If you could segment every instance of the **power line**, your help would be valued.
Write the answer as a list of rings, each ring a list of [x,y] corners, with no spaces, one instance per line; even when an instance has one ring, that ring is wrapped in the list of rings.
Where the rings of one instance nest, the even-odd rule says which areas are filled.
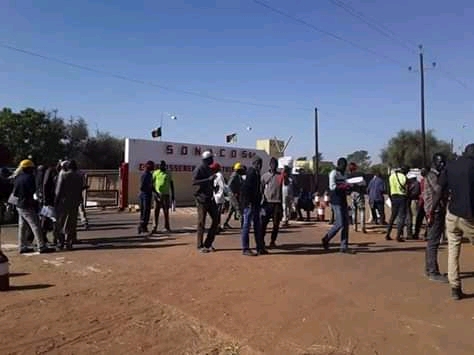
[[[414,54],[418,54],[415,49],[417,46],[416,44],[408,43],[402,40],[400,40],[394,32],[385,26],[377,23],[369,18],[362,13],[356,10],[350,5],[339,0],[328,0],[329,2],[338,7],[339,7],[354,17],[359,19],[370,27],[384,36],[390,39],[398,44],[402,47]]]
[[[351,15],[357,18],[365,23],[374,30],[379,33],[395,42],[400,46],[412,53],[418,55],[418,52],[414,48],[418,47],[418,45],[411,41],[406,41],[400,38],[395,32],[391,30],[387,27],[382,24],[378,23],[374,20],[369,18],[361,12],[354,9],[351,5],[340,0],[327,0],[332,4],[342,9]],[[466,83],[459,79],[451,73],[442,69],[438,70],[447,78],[458,83],[458,84],[467,89],[470,87]]]
[[[276,8],[271,6],[266,3],[259,0],[251,0],[255,3],[271,11],[289,19],[293,21],[301,24],[315,31],[325,35],[334,39],[345,43],[351,45],[351,46],[360,50],[385,59],[402,67],[406,68],[405,64],[389,56],[364,46],[333,33],[320,28],[300,18],[294,16]]]
[[[125,81],[149,86],[161,89],[162,90],[203,98],[214,101],[221,102],[231,103],[250,106],[280,109],[286,109],[288,108],[278,105],[266,104],[240,100],[236,99],[224,98],[214,96],[198,92],[180,89],[159,84],[114,73],[71,62],[48,56],[35,52],[6,44],[0,42],[0,47],[9,50],[57,63],[74,68],[119,79]],[[307,109],[299,107],[291,109],[301,111],[310,111]]]

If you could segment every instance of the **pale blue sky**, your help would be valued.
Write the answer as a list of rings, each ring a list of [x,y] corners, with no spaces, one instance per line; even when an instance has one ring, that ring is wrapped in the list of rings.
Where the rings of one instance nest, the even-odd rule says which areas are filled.
[[[260,6],[251,0],[165,0],[127,1],[0,0],[0,45],[10,45],[59,59],[171,88],[280,107],[276,108],[258,107],[210,100],[81,70],[9,50],[0,47],[0,106],[8,106],[17,110],[28,106],[40,109],[58,109],[63,116],[83,116],[93,128],[109,131],[116,135],[147,139],[151,129],[159,125],[161,113],[172,113],[179,117],[177,121],[165,120],[163,139],[222,145],[226,133],[239,133],[238,146],[254,146],[257,138],[294,136],[287,153],[295,156],[312,155],[314,150],[313,111],[316,105],[320,110],[320,150],[328,160],[360,149],[367,149],[377,161],[380,150],[397,130],[419,128],[419,76],[406,70],[408,66],[418,67],[418,57],[326,0],[261,1],[362,46],[395,59],[399,65],[324,35]],[[396,33],[398,38],[411,44],[424,43],[427,63],[437,61],[437,69],[426,72],[426,125],[446,140],[455,139],[455,146],[473,140],[474,44],[474,1],[404,0],[397,1],[343,0],[357,10]],[[444,73],[450,73],[467,84],[467,89]],[[245,129],[248,125],[254,128],[249,132]]]

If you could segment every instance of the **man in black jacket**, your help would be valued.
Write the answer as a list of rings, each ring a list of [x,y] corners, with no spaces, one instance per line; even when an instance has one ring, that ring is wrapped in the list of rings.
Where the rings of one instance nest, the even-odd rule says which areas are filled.
[[[243,224],[242,222],[241,237],[242,249],[243,255],[251,256],[267,254],[261,232],[261,218],[260,214],[261,210],[262,195],[261,186],[261,177],[262,159],[256,155],[252,162],[252,167],[248,168],[246,174],[246,178],[241,189],[241,203]],[[250,227],[253,222],[257,255],[250,250],[249,239]]]
[[[213,244],[217,232],[219,227],[218,208],[213,196],[214,190],[214,185],[213,183],[215,176],[210,167],[214,160],[211,151],[206,151],[202,153],[202,164],[194,169],[192,177],[192,184],[199,187],[198,188],[194,195],[196,203],[198,215],[197,240],[197,248],[203,253],[208,253],[211,251],[215,251]],[[205,222],[207,214],[209,214],[211,218],[211,224],[206,238],[203,243],[203,238],[205,227]]]
[[[442,187],[434,197],[431,209],[427,211],[428,224],[433,225],[437,211],[445,193],[449,193],[450,198],[446,216],[446,231],[448,242],[448,278],[451,288],[451,295],[453,299],[459,300],[465,296],[462,290],[459,268],[460,269],[459,261],[462,241],[463,237],[469,238],[474,245],[474,144],[469,144],[465,149],[464,155],[458,159],[449,162],[439,178],[439,185]]]
[[[19,252],[22,253],[30,252],[27,244],[28,242],[27,233],[28,225],[33,233],[35,242],[37,246],[37,250],[41,253],[50,252],[51,250],[46,246],[42,237],[38,212],[38,204],[34,197],[36,190],[36,183],[34,175],[34,163],[30,160],[22,160],[19,167],[23,171],[15,179],[13,194],[18,199],[17,204],[17,209],[19,217],[18,236]]]

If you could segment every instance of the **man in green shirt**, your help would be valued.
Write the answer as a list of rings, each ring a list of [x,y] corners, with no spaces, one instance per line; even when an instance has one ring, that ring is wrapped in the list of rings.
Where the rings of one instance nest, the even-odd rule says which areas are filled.
[[[385,240],[391,240],[391,233],[393,224],[398,216],[397,225],[397,236],[396,240],[399,242],[404,242],[403,233],[407,212],[408,203],[407,202],[407,195],[408,189],[406,176],[409,170],[406,166],[398,170],[392,172],[389,178],[391,208],[391,216],[388,224]]]
[[[155,204],[154,217],[154,222],[153,233],[156,233],[158,229],[158,223],[160,211],[162,208],[165,220],[165,228],[167,232],[170,232],[169,211],[171,204],[175,199],[175,194],[173,181],[171,175],[167,170],[166,162],[162,160],[158,169],[153,172],[153,190]]]

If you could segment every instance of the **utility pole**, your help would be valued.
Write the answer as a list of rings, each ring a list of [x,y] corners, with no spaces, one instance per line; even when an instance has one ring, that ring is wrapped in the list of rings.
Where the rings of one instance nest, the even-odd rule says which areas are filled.
[[[421,99],[420,97],[421,105],[421,130],[422,150],[422,154],[423,168],[427,167],[427,160],[426,137],[425,114],[425,105],[424,74],[425,70],[430,69],[424,67],[423,46],[419,44],[419,51],[420,49],[419,58],[419,67],[420,67],[419,71],[420,75],[420,89]],[[436,66],[435,62],[432,63],[432,69]],[[413,71],[412,67],[408,67],[410,71]]]
[[[319,125],[318,110],[319,109],[315,108],[315,115],[314,119],[315,119],[314,125],[315,145],[315,155],[313,165],[315,174],[316,190],[318,190],[319,186],[319,158],[318,160],[319,154]]]

